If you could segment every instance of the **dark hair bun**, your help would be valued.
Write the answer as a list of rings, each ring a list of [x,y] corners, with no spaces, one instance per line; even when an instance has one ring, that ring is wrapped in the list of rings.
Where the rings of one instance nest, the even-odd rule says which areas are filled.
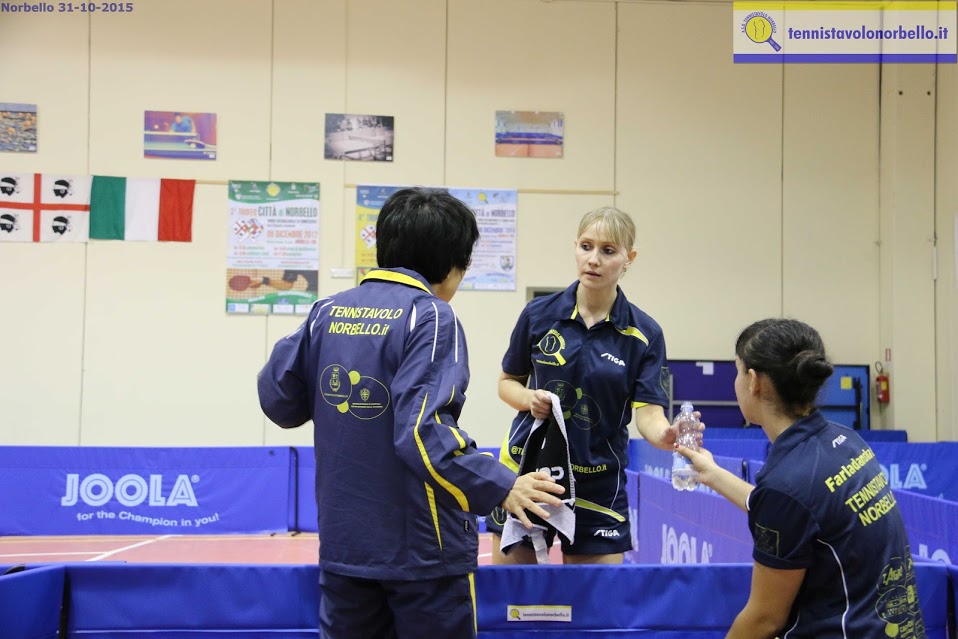
[[[822,352],[809,350],[799,352],[795,357],[796,375],[800,382],[819,385],[831,376],[834,371],[833,367],[828,361]]]

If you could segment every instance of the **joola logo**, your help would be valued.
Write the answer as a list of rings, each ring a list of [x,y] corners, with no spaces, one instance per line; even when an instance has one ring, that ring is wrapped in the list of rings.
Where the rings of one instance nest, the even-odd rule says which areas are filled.
[[[601,356],[602,358],[607,359],[619,366],[625,366],[625,362],[608,353],[603,353]]]
[[[886,466],[881,466],[883,472],[889,480],[889,484],[892,489],[909,489],[916,488],[927,490],[928,486],[922,472],[927,470],[926,464],[910,464],[903,482],[901,476],[900,464],[892,464]]]
[[[929,559],[951,565],[952,563],[948,554],[944,549],[936,549],[929,557],[929,547],[925,544],[919,544],[919,549],[918,556],[924,559]]]
[[[620,537],[620,533],[616,530],[610,529],[599,529],[594,532],[593,536],[605,537],[608,538],[615,538]]]
[[[149,480],[134,474],[128,474],[121,477],[114,483],[105,475],[96,473],[87,476],[81,481],[78,474],[67,474],[65,495],[61,499],[61,506],[74,506],[80,501],[90,506],[102,506],[115,497],[120,504],[130,507],[137,506],[148,500],[148,506],[173,506],[182,505],[194,507],[199,506],[191,484],[199,482],[198,475],[189,476],[182,474],[178,476],[168,497],[162,495],[163,475],[149,475]]]
[[[687,535],[684,531],[679,537],[673,527],[662,524],[662,551],[660,564],[694,564],[698,563],[705,564],[709,563],[713,551],[712,544],[703,541],[701,545],[701,554],[699,560],[696,560],[697,548],[697,537]]]
[[[832,440],[832,447],[835,448],[839,445],[843,444],[847,439],[848,438],[844,435],[840,435],[838,436]]]

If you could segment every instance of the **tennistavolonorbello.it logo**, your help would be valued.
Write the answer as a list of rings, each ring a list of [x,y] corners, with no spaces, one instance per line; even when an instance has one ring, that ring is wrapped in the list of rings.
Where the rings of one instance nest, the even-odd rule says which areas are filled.
[[[747,15],[742,23],[742,31],[749,39],[758,44],[767,43],[776,53],[783,48],[772,37],[777,31],[776,23],[772,17],[766,13],[762,12],[754,12]]]

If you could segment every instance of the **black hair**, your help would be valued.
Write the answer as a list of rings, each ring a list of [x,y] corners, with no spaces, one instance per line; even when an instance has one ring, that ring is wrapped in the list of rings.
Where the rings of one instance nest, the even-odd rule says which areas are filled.
[[[473,249],[479,238],[479,232],[474,213],[463,203],[444,190],[415,187],[401,189],[388,198],[378,216],[376,234],[378,266],[386,268],[406,268],[421,274],[429,284],[442,283],[454,267],[464,271],[468,269]]]
[[[773,318],[757,321],[742,331],[736,342],[735,351],[745,368],[768,374],[780,399],[785,413],[793,417],[803,416],[813,408],[819,391],[826,380],[832,375],[834,368],[827,358],[823,342],[817,330],[799,320]]]

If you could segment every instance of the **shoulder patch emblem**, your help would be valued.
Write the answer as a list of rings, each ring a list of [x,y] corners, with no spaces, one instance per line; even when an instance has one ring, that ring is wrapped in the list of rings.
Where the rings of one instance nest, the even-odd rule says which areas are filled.
[[[663,366],[660,370],[660,385],[667,397],[671,395],[672,379],[668,366]]]
[[[767,528],[756,523],[754,535],[754,543],[756,550],[777,557],[779,556],[779,531]]]

